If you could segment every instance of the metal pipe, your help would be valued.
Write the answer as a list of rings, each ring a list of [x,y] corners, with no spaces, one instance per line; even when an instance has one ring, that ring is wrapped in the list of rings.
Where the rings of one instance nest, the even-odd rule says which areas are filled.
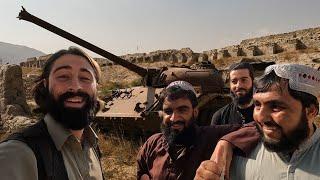
[[[115,63],[127,68],[131,71],[135,72],[144,78],[147,74],[147,69],[144,68],[129,62],[119,57],[100,48],[84,40],[53,25],[31,14],[26,11],[24,7],[22,7],[22,9],[19,14],[17,18],[19,18],[19,20],[23,20],[28,21],[46,29],[54,33],[71,41],[98,54],[114,62]]]

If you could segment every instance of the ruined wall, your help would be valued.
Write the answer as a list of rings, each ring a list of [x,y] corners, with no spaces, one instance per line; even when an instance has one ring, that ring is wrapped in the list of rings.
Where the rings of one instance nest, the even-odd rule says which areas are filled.
[[[219,49],[214,49],[206,51],[199,53],[194,52],[189,48],[184,48],[180,50],[173,49],[165,50],[161,50],[155,51],[148,53],[139,53],[124,55],[120,57],[134,63],[136,63],[166,61],[174,63],[185,63],[190,64],[207,60],[214,61],[212,60],[233,57],[247,57],[278,54],[278,53],[294,51],[309,48],[316,48],[320,49],[320,27],[307,29],[292,32],[255,38],[244,40],[238,45],[229,46]],[[45,61],[50,55],[42,56],[38,58],[30,58],[25,62],[23,62],[19,65],[26,67],[35,67],[39,68],[42,67]],[[101,66],[108,65],[114,64],[113,63],[103,58],[95,58]]]
[[[161,50],[155,51],[148,53],[142,53],[130,54],[122,56],[120,57],[134,63],[152,62],[165,61],[176,63],[184,63],[191,64],[197,62],[199,57],[202,60],[208,60],[207,55],[193,52],[190,48],[183,48],[180,50],[173,49],[165,50]]]
[[[23,67],[36,68],[42,68],[44,65],[46,61],[51,55],[52,54],[50,54],[46,55],[37,57],[28,58],[27,61],[19,63],[21,64],[19,65]],[[104,58],[94,58],[98,63],[101,66],[111,65],[114,64],[110,61]]]
[[[1,117],[0,122],[1,126],[1,130],[5,129],[6,130],[13,130],[21,128],[35,122],[27,117],[31,114],[29,106],[27,104],[25,94],[22,77],[22,71],[20,66],[16,65],[1,65],[0,68],[0,107]]]
[[[287,33],[273,35],[243,40],[239,45],[227,47],[223,48],[219,51],[221,55],[218,55],[218,59],[224,57],[250,56],[270,55],[279,53],[283,52],[287,52],[299,50],[309,48],[320,48],[320,27],[316,28],[313,28],[301,30],[296,31]]]

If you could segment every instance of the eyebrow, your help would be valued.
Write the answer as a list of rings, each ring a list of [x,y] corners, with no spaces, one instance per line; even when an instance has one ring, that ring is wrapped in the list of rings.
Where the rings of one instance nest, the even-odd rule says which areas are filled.
[[[265,102],[265,103],[269,105],[270,104],[275,104],[284,106],[288,106],[285,102],[277,100],[272,100]],[[252,100],[255,102],[253,103],[258,103],[256,102],[261,103],[261,101],[256,100]]]
[[[189,108],[189,106],[183,105],[176,108],[177,109]]]
[[[189,108],[189,106],[183,105],[181,106],[180,106],[174,109],[180,109]],[[173,110],[173,108],[169,107],[164,107],[163,110]]]
[[[287,105],[285,102],[277,100],[273,100],[266,102],[269,104],[274,104],[283,105]]]
[[[71,69],[71,66],[67,65],[63,66],[61,66],[55,69],[53,72],[54,73],[62,69]]]
[[[80,68],[80,71],[83,72],[87,72],[91,74],[91,73],[88,69],[84,68]]]
[[[244,79],[249,79],[249,77],[234,77],[236,78],[232,78],[229,80],[233,80]]]
[[[55,69],[53,72],[54,73],[62,69],[72,69],[72,67],[68,65],[63,65],[65,66],[61,66]],[[91,73],[88,69],[84,68],[80,68],[80,71],[83,72],[87,72],[91,74]]]

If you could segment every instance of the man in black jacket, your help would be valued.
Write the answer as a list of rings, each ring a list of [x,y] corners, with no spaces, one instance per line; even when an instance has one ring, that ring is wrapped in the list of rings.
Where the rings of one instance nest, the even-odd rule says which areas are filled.
[[[245,124],[253,121],[253,109],[254,107],[252,102],[253,84],[254,77],[253,76],[253,67],[248,63],[239,63],[231,65],[230,69],[230,92],[233,99],[233,102],[232,102],[219,110],[212,116],[211,125],[235,124]]]
[[[100,67],[95,61],[79,48],[72,47],[67,50],[61,50],[54,54],[47,60],[42,73],[36,82],[34,90],[34,97],[36,102],[45,115],[44,118],[34,125],[18,133],[12,135],[0,144],[0,169],[1,179],[19,180],[56,179],[62,180],[67,179],[95,179],[99,180],[103,179],[102,174],[97,147],[97,136],[89,125],[96,112],[96,108],[98,104],[97,95],[97,86],[101,73]]]

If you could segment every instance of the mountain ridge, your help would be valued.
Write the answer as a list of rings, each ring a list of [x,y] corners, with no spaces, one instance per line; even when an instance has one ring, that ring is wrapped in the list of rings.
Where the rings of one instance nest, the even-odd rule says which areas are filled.
[[[9,43],[0,41],[0,63],[3,64],[8,64],[6,63],[13,64],[18,64],[21,62],[25,61],[27,58],[32,57],[36,57],[46,55],[46,54],[41,51],[38,50],[27,46],[14,44]]]

